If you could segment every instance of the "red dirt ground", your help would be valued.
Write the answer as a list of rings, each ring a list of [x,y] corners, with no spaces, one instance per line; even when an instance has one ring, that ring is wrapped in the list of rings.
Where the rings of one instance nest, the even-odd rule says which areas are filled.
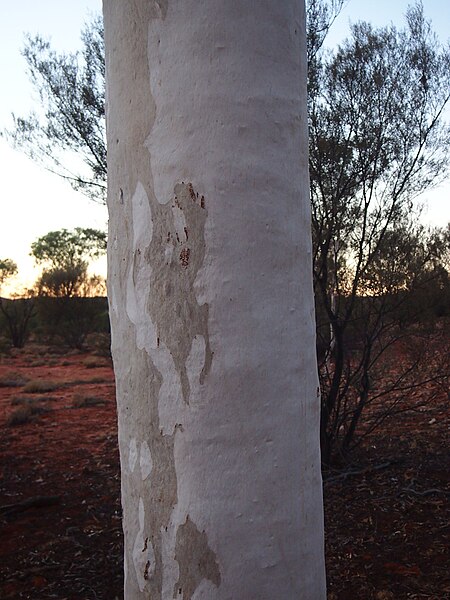
[[[110,362],[103,358],[80,354],[57,356],[38,348],[30,355],[28,348],[12,357],[3,358],[0,364],[0,377],[10,374],[21,374],[31,381],[42,380],[57,383],[56,390],[47,393],[27,394],[22,387],[0,387],[0,449],[1,453],[0,514],[2,529],[0,555],[0,596],[1,600],[27,598],[35,600],[50,598],[78,600],[122,597],[122,540],[120,502],[119,462],[116,440],[116,417],[113,374]],[[7,419],[18,406],[11,406],[11,399],[18,396],[38,396],[40,405],[50,410],[38,415],[30,422],[15,426],[7,425]],[[20,512],[3,508],[30,498],[43,497],[57,497],[55,505],[31,507]],[[81,408],[73,408],[74,400],[80,402],[86,398],[94,398],[105,403]]]
[[[0,599],[114,600],[122,598],[122,539],[120,509],[119,461],[116,440],[116,420],[113,373],[109,360],[90,354],[61,354],[30,344],[27,348],[0,358]],[[404,414],[384,426],[359,453],[358,461],[344,471],[325,473],[325,497],[326,539],[329,600],[443,600],[450,597],[450,583],[446,550],[449,519],[448,454],[448,396],[444,392],[424,411]],[[12,414],[29,402],[41,411],[24,424],[11,424]],[[53,392],[29,393],[20,377],[34,384],[40,380],[53,383]]]

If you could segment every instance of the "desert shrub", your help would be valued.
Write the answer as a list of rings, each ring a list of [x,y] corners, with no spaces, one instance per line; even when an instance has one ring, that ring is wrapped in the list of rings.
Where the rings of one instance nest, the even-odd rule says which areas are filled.
[[[26,405],[31,404],[34,402],[34,398],[29,396],[12,396],[11,399],[10,404],[13,406],[22,406]]]
[[[6,424],[9,426],[15,426],[24,424],[30,422],[34,417],[31,405],[25,405],[27,406],[22,406],[11,413],[8,418]]]
[[[99,397],[80,394],[75,394],[73,400],[72,404],[73,408],[83,408],[92,407],[100,405],[106,405],[106,400]]]
[[[28,403],[18,408],[12,412],[9,416],[7,420],[7,425],[11,427],[20,425],[28,423],[32,421],[39,415],[50,410],[49,408],[38,406],[32,403]]]
[[[109,321],[107,307],[107,302],[105,298],[67,297],[56,298],[52,297],[39,297],[37,304],[39,325],[37,330],[39,335],[48,341],[62,343],[71,348],[80,350],[84,349],[88,336],[94,333],[109,334]]]
[[[44,393],[54,391],[59,386],[56,382],[45,380],[32,380],[27,383],[23,388],[24,392],[29,393]]]
[[[90,334],[87,339],[87,343],[92,352],[97,355],[106,358],[111,359],[111,336],[109,330],[109,322],[108,320],[107,325],[108,328],[102,331],[96,333]]]
[[[20,297],[13,299],[0,299],[0,329],[9,340],[12,345],[16,348],[23,348],[29,337],[33,324],[34,319],[36,315],[35,306],[35,298],[31,296],[29,297]]]
[[[12,406],[36,405],[49,402],[54,400],[54,398],[50,396],[33,396],[19,395],[12,397],[10,402]]]
[[[30,362],[30,367],[38,367],[47,365],[47,361],[43,359],[37,359]]]
[[[65,387],[71,387],[80,385],[93,384],[101,384],[112,383],[111,379],[109,378],[95,376],[88,379],[78,379],[69,381],[65,383]]]
[[[11,346],[10,342],[4,336],[0,335],[0,356],[5,355],[3,356],[8,355],[10,354]]]
[[[98,368],[106,366],[105,360],[100,357],[96,356],[88,356],[83,362],[84,366],[89,369]]]
[[[86,383],[98,384],[107,383],[111,383],[110,379],[103,377],[93,377]]]
[[[0,377],[0,387],[20,387],[25,385],[29,381],[28,378],[23,375],[19,372],[8,372]]]

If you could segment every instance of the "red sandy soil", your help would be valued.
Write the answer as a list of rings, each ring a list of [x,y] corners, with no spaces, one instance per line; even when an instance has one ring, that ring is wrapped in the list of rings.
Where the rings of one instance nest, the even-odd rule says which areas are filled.
[[[116,419],[113,372],[109,360],[90,353],[65,353],[31,344],[26,348],[0,358],[0,600],[32,599],[109,600],[122,599],[122,540],[120,506],[119,462],[116,439]],[[358,453],[358,461],[340,470],[325,472],[325,500],[328,600],[443,600],[450,597],[450,583],[446,550],[449,519],[448,452],[448,397],[444,390],[429,405],[419,412],[405,413],[383,426]],[[34,405],[44,409],[23,424],[11,424],[11,415],[24,403],[23,396],[35,398]],[[40,380],[53,382],[53,392],[28,393],[20,376],[31,382]]]
[[[0,364],[0,376],[20,374],[32,381],[41,380],[57,383],[55,391],[38,394],[27,394],[22,387],[0,387],[0,508],[1,539],[0,554],[0,596],[1,600],[27,598],[35,600],[50,598],[78,600],[103,598],[111,600],[122,597],[122,544],[119,463],[116,439],[116,419],[114,381],[111,364],[107,359],[84,354],[58,355],[47,353],[41,348],[35,348],[33,354],[26,348],[11,357],[4,357]],[[13,426],[7,424],[7,419],[18,406],[11,406],[11,399],[18,396],[36,396],[42,399],[38,404],[50,410],[38,415],[31,422]],[[34,506],[21,511],[19,506],[8,510],[8,506],[39,497],[56,497],[53,505]],[[73,403],[84,398],[94,398],[105,403],[75,409]]]

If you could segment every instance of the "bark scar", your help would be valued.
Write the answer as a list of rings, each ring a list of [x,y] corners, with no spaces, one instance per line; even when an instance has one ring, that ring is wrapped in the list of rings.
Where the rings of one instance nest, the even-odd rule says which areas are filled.
[[[194,593],[200,583],[204,579],[211,581],[217,588],[221,582],[221,575],[216,555],[209,546],[207,536],[205,532],[200,532],[195,524],[188,515],[184,524],[180,525],[177,531],[176,540],[176,547],[175,558],[179,565],[180,572],[179,578],[174,587],[173,597],[176,598],[183,593],[183,600],[191,600]]]
[[[207,215],[204,196],[199,197],[192,184],[183,182],[175,185],[173,197],[171,201],[153,208],[154,231],[148,254],[150,258],[152,269],[147,307],[151,318],[157,329],[158,340],[166,345],[172,355],[176,369],[180,377],[183,399],[188,405],[190,396],[190,385],[186,365],[195,336],[201,335],[205,342],[205,355],[203,367],[199,379],[201,385],[210,371],[213,354],[210,347],[208,328],[209,307],[207,303],[200,305],[197,300],[193,284],[205,258],[205,226]],[[184,221],[177,232],[174,212],[181,210]]]

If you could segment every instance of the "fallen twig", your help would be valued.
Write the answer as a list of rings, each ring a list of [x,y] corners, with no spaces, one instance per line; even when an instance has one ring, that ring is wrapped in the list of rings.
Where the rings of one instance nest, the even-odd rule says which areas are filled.
[[[414,489],[410,487],[406,488],[402,488],[400,494],[403,493],[410,493],[419,496],[427,496],[433,494],[443,494],[447,496],[450,495],[450,493],[444,490],[439,489],[437,488],[433,488],[422,491],[419,491]]]
[[[377,465],[371,466],[356,470],[352,469],[341,473],[335,476],[324,478],[324,484],[333,483],[337,481],[344,480],[349,477],[358,475],[363,474],[369,474],[376,471],[386,468],[392,465],[396,461],[386,461],[388,462],[381,463]]]
[[[22,501],[18,503],[0,506],[0,514],[7,515],[23,512],[31,508],[39,508],[44,507],[53,506],[59,503],[61,499],[59,496],[35,496]]]

